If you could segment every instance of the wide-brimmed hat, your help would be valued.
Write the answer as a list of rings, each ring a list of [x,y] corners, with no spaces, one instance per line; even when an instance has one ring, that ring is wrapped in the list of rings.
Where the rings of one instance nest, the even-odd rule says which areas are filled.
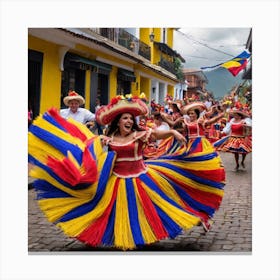
[[[172,104],[176,106],[177,106],[177,107],[179,111],[182,107],[182,102],[178,100],[176,101],[171,101],[171,105]]]
[[[68,106],[69,102],[69,101],[73,100],[77,100],[79,102],[80,106],[84,104],[85,102],[84,98],[76,92],[74,91],[70,91],[68,94],[68,96],[64,97],[63,101],[66,106]]]
[[[230,110],[229,113],[230,116],[234,116],[232,115],[236,113],[241,115],[245,118],[249,118],[250,117],[249,113],[244,111],[241,109],[234,108]]]
[[[198,109],[200,113],[201,112],[205,110],[207,110],[206,105],[204,103],[200,102],[195,102],[191,103],[181,108],[181,112],[184,116],[185,115],[187,114],[189,110],[193,110]]]
[[[128,113],[132,114],[135,117],[141,115],[146,115],[150,112],[146,104],[138,97],[125,97],[121,95],[118,96],[113,98],[109,104],[105,106],[102,106],[96,113],[96,120],[99,124],[104,125],[110,124],[119,114]]]

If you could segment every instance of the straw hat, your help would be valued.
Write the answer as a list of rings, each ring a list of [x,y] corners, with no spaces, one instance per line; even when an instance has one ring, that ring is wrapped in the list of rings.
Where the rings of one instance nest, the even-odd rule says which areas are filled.
[[[177,105],[178,111],[179,109],[179,112],[182,107],[182,102],[178,100],[176,101],[171,101],[171,104],[175,105],[176,107]]]
[[[132,97],[126,98],[123,96],[119,95],[111,100],[111,101],[108,105],[104,106],[101,107],[96,113],[96,119],[99,124],[104,125],[110,124],[119,114],[128,113],[132,114],[135,117],[141,115],[147,115],[149,111],[149,110],[147,106],[140,98],[136,97]]]
[[[68,93],[68,96],[64,97],[63,101],[66,106],[69,106],[69,101],[73,100],[77,100],[78,101],[80,106],[84,104],[85,102],[84,98],[76,92],[74,91],[72,91]]]
[[[245,118],[249,118],[251,116],[246,112],[241,110],[241,109],[234,108],[229,111],[230,116],[234,116],[232,115],[236,113],[242,115],[244,119]]]
[[[181,112],[184,116],[185,115],[187,114],[189,110],[193,110],[198,109],[200,113],[205,110],[207,109],[204,103],[200,102],[194,102],[192,103],[191,103],[181,108]]]

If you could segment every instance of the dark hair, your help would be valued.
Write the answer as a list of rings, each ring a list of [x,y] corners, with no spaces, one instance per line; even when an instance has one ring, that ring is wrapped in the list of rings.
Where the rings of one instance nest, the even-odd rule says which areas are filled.
[[[237,112],[235,113],[240,116],[242,119],[246,117],[242,114]]]
[[[108,136],[112,135],[114,132],[118,130],[118,123],[121,117],[124,113],[120,113],[120,114],[116,116],[116,117],[109,126],[108,129],[108,130],[106,134]],[[133,118],[133,123],[134,121],[132,128],[132,130],[141,131],[142,129],[137,125],[135,117],[132,114]]]
[[[194,110],[196,114],[198,119],[200,117],[200,113],[199,109],[194,109]]]
[[[200,116],[200,112],[199,109],[195,108],[197,109],[191,109],[187,112],[190,113],[188,112],[193,110],[195,113],[197,117],[197,120]]]
[[[160,113],[161,112],[153,112],[152,115],[154,118],[154,119],[163,121],[163,119]]]
[[[176,108],[177,111],[180,112],[180,110],[177,104],[178,103],[171,103],[173,108]]]

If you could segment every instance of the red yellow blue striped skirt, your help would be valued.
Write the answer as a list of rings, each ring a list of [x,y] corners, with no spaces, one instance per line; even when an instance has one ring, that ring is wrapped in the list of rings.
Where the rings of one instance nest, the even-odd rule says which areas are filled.
[[[106,246],[129,250],[159,241],[168,238],[174,238],[184,230],[208,221],[219,207],[224,193],[225,173],[218,155],[202,140],[198,141],[202,150],[197,151],[193,144],[186,148],[181,147],[174,140],[172,152],[155,159],[145,160],[147,172],[138,177],[126,178],[120,178],[112,173],[116,154],[111,151],[104,150],[99,136],[95,136],[84,126],[72,120],[68,121],[62,119],[55,110],[51,110],[36,119],[29,129],[28,143],[29,161],[35,166],[30,175],[37,179],[34,183],[39,205],[49,221],[55,224],[63,230],[65,234],[92,246]]]

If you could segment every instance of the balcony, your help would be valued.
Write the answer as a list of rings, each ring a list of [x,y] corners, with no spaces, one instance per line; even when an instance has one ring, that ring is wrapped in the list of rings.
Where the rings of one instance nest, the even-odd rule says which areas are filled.
[[[158,66],[160,66],[170,72],[174,74],[175,75],[176,75],[176,71],[174,65],[174,63],[167,60],[162,57],[158,63]]]
[[[148,45],[141,41],[136,37],[131,34],[125,30],[121,28],[96,28],[94,31],[98,33],[102,36],[107,38],[115,42],[129,50],[134,52],[149,60],[151,59],[151,49]]]
[[[142,56],[150,61],[151,59],[151,50],[150,46],[149,46],[141,41],[139,39],[139,47],[138,54]]]
[[[148,45],[141,41],[136,37],[129,33],[125,30],[123,29],[119,29],[118,36],[118,44],[123,46],[128,49],[140,55],[149,60],[151,59],[151,49]]]

